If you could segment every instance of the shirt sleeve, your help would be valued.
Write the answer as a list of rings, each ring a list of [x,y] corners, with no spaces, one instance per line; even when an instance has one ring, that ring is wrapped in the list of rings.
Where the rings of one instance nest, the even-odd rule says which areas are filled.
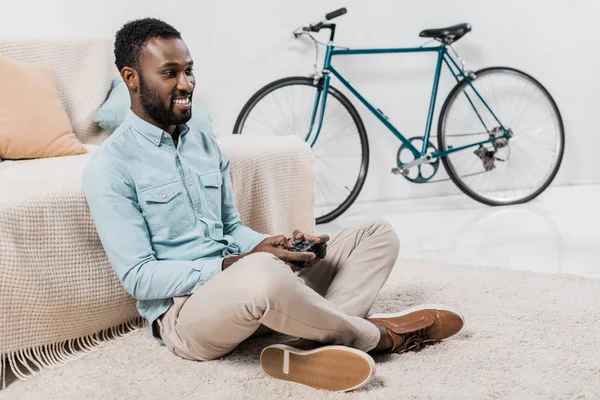
[[[109,260],[126,291],[138,300],[164,299],[191,293],[222,270],[222,258],[207,260],[186,261],[182,260],[157,260],[151,245],[150,235],[139,205],[133,180],[125,168],[116,159],[106,156],[95,156],[90,161],[82,175],[83,189],[102,244]]]
[[[235,206],[235,199],[232,187],[230,173],[230,163],[228,159],[217,146],[220,158],[220,168],[222,175],[222,179],[223,183],[222,188],[222,220],[224,227],[224,234],[229,235],[234,239],[234,243],[239,247],[241,253],[245,253],[250,251],[255,248],[258,244],[270,235],[259,233],[244,225]]]

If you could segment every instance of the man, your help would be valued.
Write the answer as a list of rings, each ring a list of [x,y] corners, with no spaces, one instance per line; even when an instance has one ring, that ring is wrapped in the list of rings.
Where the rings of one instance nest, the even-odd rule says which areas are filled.
[[[300,338],[294,342],[270,346],[261,354],[261,364],[266,373],[274,377],[322,389],[345,391],[364,385],[373,376],[374,364],[369,352],[387,351],[402,352],[449,337],[462,329],[463,321],[459,314],[445,307],[423,306],[395,314],[365,317],[391,271],[399,252],[399,239],[386,221],[370,221],[344,230],[331,239],[326,235],[314,237],[295,230],[294,238],[308,237],[322,243],[329,242],[326,259],[316,261],[313,253],[293,253],[277,246],[292,247],[285,235],[271,236],[258,233],[244,226],[234,205],[229,162],[212,137],[188,127],[195,84],[192,58],[179,32],[169,25],[156,19],[143,19],[126,23],[116,35],[115,46],[116,65],[130,92],[131,107],[124,122],[97,150],[83,173],[83,187],[104,248],[124,288],[136,299],[139,313],[150,322],[156,339],[179,357],[194,360],[212,360],[228,354],[247,338],[274,331]],[[297,265],[308,260],[309,266],[300,269]]]

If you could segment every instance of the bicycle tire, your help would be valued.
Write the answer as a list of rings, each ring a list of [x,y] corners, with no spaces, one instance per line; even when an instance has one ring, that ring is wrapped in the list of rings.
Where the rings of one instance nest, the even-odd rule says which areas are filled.
[[[441,157],[444,167],[450,178],[462,192],[478,202],[491,206],[497,206],[519,204],[528,202],[540,195],[551,184],[559,170],[564,155],[565,139],[563,122],[560,112],[556,103],[547,90],[542,84],[530,75],[526,73],[516,69],[508,67],[488,67],[475,72],[476,78],[472,84],[476,84],[478,79],[484,76],[498,72],[509,72],[520,76],[527,80],[541,91],[550,105],[555,115],[558,125],[558,137],[560,145],[556,161],[547,177],[537,190],[530,194],[521,198],[510,201],[495,201],[478,194],[467,185],[456,172],[448,156]],[[441,150],[447,150],[445,134],[445,125],[450,107],[457,98],[468,86],[468,82],[463,79],[453,88],[447,97],[442,107],[438,121],[438,148]]]
[[[346,199],[333,210],[322,215],[317,215],[315,219],[317,224],[321,224],[333,221],[345,212],[355,201],[362,189],[366,180],[369,163],[369,145],[366,130],[358,112],[347,97],[338,90],[329,85],[329,94],[339,101],[346,110],[352,119],[355,125],[359,136],[361,149],[362,152],[360,170],[356,181],[352,189]],[[239,114],[234,125],[233,134],[243,134],[245,124],[247,119],[251,112],[259,102],[274,91],[287,86],[297,85],[310,86],[316,89],[322,89],[322,80],[316,81],[310,77],[293,76],[280,79],[272,82],[259,89],[245,104]]]

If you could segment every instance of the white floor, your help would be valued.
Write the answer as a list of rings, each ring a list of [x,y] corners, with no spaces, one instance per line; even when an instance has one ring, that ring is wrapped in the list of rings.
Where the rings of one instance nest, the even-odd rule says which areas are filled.
[[[393,225],[401,239],[400,259],[417,259],[454,264],[497,267],[548,273],[567,273],[600,279],[600,185],[552,187],[532,202],[522,205],[502,207],[491,207],[480,204],[463,195],[380,203],[356,204],[338,219],[327,224],[317,225],[317,232],[331,234],[365,218],[385,218]]]

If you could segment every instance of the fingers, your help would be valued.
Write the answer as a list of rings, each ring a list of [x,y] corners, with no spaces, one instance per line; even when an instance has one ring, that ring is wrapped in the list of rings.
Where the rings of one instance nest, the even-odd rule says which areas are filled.
[[[294,247],[291,241],[290,242],[291,238],[286,238],[285,236],[281,235],[279,236],[273,237],[274,241],[270,244],[274,247],[278,247],[281,246],[286,249],[290,249]]]
[[[268,245],[275,246],[278,244],[276,244],[279,239],[278,240],[278,236],[272,236],[265,238],[261,243],[267,244]]]
[[[273,236],[268,238],[268,244],[275,246],[282,245],[288,247],[289,243],[290,243],[288,238],[287,238],[283,235],[276,235],[278,236]]]
[[[304,252],[288,252],[287,254],[283,254],[281,258],[285,261],[294,262],[304,262],[312,260],[316,258],[316,256],[314,253]]]
[[[314,240],[316,244],[325,243],[330,240],[329,235],[325,234],[323,235],[317,236],[313,236],[305,235],[308,239],[308,236],[310,240]]]
[[[298,230],[294,230],[294,231],[293,235],[294,239],[301,239],[314,240],[318,239],[316,237],[309,234],[304,233]]]
[[[279,250],[275,254],[276,256],[285,262],[300,262],[309,261],[317,257],[313,252],[291,252],[284,250],[276,249]]]
[[[278,235],[274,237],[276,245],[283,245],[287,239],[284,235]]]
[[[329,241],[330,239],[329,235],[325,234],[320,236],[319,237],[319,241],[316,243],[325,243]]]
[[[292,239],[290,238],[284,238],[283,246],[288,249],[293,248],[293,245],[290,240]]]
[[[304,238],[310,240],[314,240],[316,244],[317,243],[324,243],[330,240],[330,236],[326,234],[318,236],[314,236],[312,235],[306,234],[298,230],[294,230],[293,234],[293,238],[296,239],[302,239]]]
[[[309,234],[304,233],[298,230],[294,230],[293,237],[295,239],[301,239],[314,240],[315,238],[316,237]]]

